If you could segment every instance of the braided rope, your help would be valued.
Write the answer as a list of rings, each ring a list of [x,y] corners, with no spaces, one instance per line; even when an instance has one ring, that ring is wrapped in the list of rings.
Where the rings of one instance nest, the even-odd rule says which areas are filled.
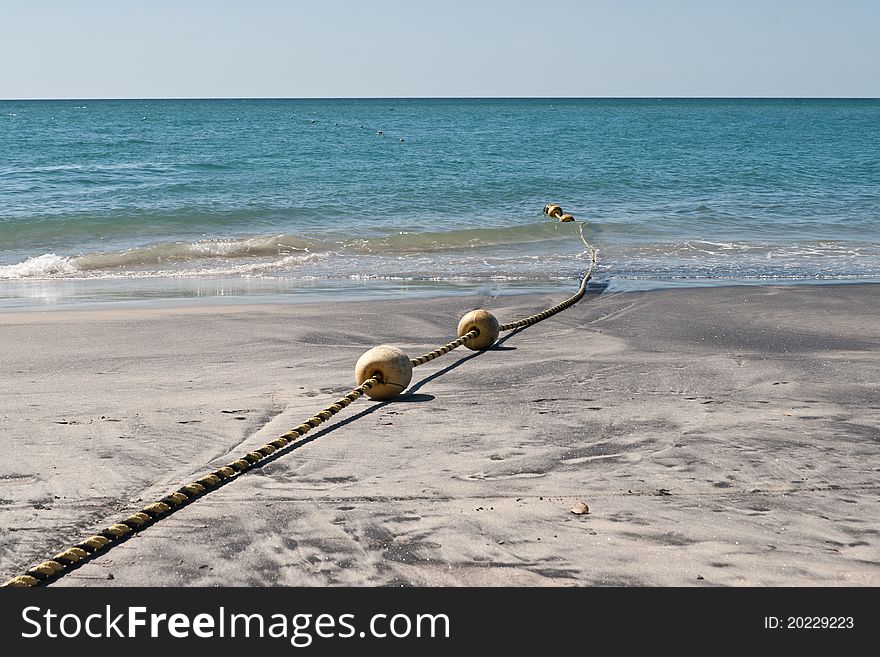
[[[479,335],[478,329],[473,329],[457,339],[430,352],[411,360],[412,367],[416,367],[439,357],[465,344]]]
[[[24,575],[17,576],[4,583],[2,587],[32,587],[51,582],[65,574],[84,559],[105,552],[125,539],[169,515],[179,508],[208,493],[249,470],[272,454],[291,446],[307,433],[332,417],[362,396],[380,381],[374,377],[365,381],[303,423],[266,444],[215,470],[185,485],[114,524],[57,554],[50,559],[28,569]]]
[[[243,474],[271,455],[289,449],[303,436],[367,393],[374,386],[382,381],[373,376],[298,426],[266,444],[215,470],[185,485],[114,524],[62,551],[50,559],[28,569],[24,575],[16,576],[4,583],[0,587],[32,587],[50,583],[73,569],[79,562],[103,553],[134,534],[157,522],[180,508]],[[590,256],[590,261],[576,293],[557,305],[524,319],[501,325],[498,330],[505,331],[530,326],[564,310],[583,298],[596,264],[596,250],[584,239],[582,223],[579,235]],[[410,361],[414,368],[448,353],[478,336],[480,331],[474,329],[454,340]]]

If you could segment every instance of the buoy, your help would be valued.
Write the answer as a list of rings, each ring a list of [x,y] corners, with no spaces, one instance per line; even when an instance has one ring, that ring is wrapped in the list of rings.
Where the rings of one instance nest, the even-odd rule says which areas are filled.
[[[562,222],[571,222],[575,221],[574,217],[570,214],[563,214],[563,215],[559,217],[559,221]]]
[[[412,365],[410,359],[403,351],[396,347],[388,345],[380,345],[369,350],[360,357],[355,366],[355,378],[358,385],[370,378],[376,377],[380,382],[365,393],[370,397],[377,400],[385,400],[393,398],[407,388],[412,378]]]
[[[563,211],[560,205],[554,204],[548,204],[544,209],[544,211],[548,216],[557,218],[563,216]]]
[[[498,320],[488,311],[482,309],[478,309],[470,312],[463,316],[458,324],[457,333],[459,337],[476,328],[479,332],[477,336],[465,344],[466,347],[474,351],[484,350],[493,345],[498,338],[500,329]]]

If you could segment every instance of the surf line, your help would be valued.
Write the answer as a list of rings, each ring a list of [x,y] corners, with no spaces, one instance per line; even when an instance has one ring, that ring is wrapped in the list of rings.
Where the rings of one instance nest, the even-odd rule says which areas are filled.
[[[544,320],[570,307],[583,298],[597,263],[597,251],[584,237],[584,224],[579,222],[579,236],[584,245],[588,263],[576,292],[562,302],[541,312],[519,320],[501,324],[493,314],[483,309],[473,310],[462,317],[458,325],[456,339],[412,360],[399,347],[380,345],[364,353],[357,362],[354,372],[357,386],[301,424],[262,446],[195,480],[72,546],[5,582],[0,587],[33,587],[49,584],[190,503],[230,482],[263,462],[272,455],[276,458],[293,449],[308,432],[325,422],[364,395],[376,400],[389,400],[404,391],[411,382],[413,368],[431,361],[461,346],[477,351],[484,351],[496,342],[501,332],[524,328]],[[560,222],[574,222],[573,215],[565,214],[558,204],[547,204],[543,214]]]

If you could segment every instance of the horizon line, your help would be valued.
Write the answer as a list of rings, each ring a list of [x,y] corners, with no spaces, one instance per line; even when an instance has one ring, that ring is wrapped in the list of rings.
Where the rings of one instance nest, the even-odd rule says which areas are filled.
[[[726,96],[722,95],[702,96],[656,95],[592,96],[520,96],[512,95],[490,96],[463,96],[452,95],[448,96],[202,96],[88,97],[7,97],[0,98],[0,102],[57,101],[162,101],[185,100],[880,100],[880,96],[756,96],[740,95]]]

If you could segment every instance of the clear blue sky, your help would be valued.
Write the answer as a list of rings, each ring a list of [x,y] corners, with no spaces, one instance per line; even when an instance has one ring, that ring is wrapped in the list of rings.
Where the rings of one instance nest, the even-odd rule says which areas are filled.
[[[2,0],[0,7],[0,98],[533,96],[880,96],[880,0],[532,0],[383,0],[348,2],[337,0],[139,0]]]

